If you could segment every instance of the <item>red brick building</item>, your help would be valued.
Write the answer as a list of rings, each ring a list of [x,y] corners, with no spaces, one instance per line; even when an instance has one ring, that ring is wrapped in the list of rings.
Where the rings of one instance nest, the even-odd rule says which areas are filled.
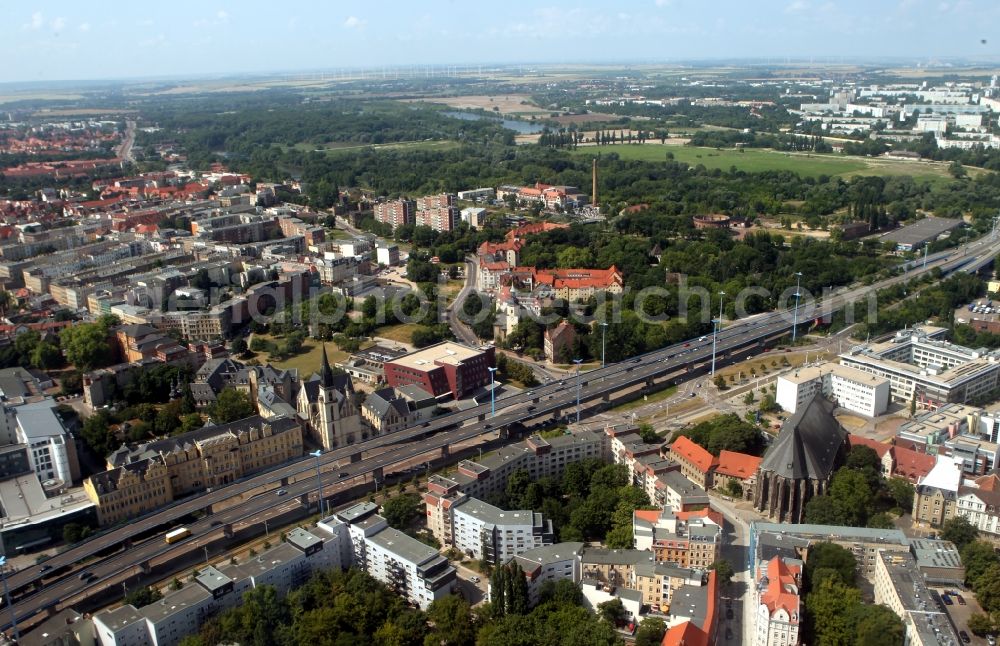
[[[449,396],[457,400],[490,383],[489,367],[495,367],[495,349],[491,346],[480,350],[449,342],[443,342],[384,363],[384,374],[388,386],[396,387],[414,384],[422,388],[437,398]]]

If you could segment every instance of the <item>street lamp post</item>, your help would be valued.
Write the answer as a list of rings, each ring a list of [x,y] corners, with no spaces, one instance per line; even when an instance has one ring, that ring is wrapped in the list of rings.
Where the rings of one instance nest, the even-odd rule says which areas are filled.
[[[321,450],[317,449],[316,451],[310,453],[310,455],[316,458],[317,481],[318,485],[318,507],[320,514],[321,519],[324,513],[323,496],[322,482],[321,478],[320,463],[320,458],[322,454]]]
[[[208,548],[206,544],[203,548],[205,556],[205,561],[207,566],[209,563],[209,557]]]
[[[602,328],[602,368],[606,366],[605,359],[605,338],[606,330],[608,326],[608,322],[601,322],[600,324]]]
[[[495,373],[498,369],[495,367],[487,367],[490,373],[491,381],[491,387],[490,391],[491,397],[491,418],[495,416]]]
[[[10,614],[10,619],[16,643],[20,643],[21,639],[12,602],[11,596],[9,592],[6,574],[6,556],[0,556],[0,578],[2,578],[3,590],[3,595],[7,602],[8,610]]]
[[[723,312],[723,303],[725,294],[724,290],[719,292],[720,298],[720,305],[719,316],[715,323],[713,337],[711,371],[711,375],[715,376],[717,339],[719,328],[721,327],[721,323]]]
[[[580,373],[580,365],[583,360],[581,359],[573,359],[573,363],[577,365],[577,386],[576,409],[576,423],[579,424],[580,420],[580,390],[581,386]]]
[[[801,293],[800,295],[800,281],[802,274],[801,272],[796,272],[797,281],[796,290],[794,296],[796,300],[794,309],[793,320],[793,335],[792,339],[793,345],[796,340],[797,334],[797,315]]]

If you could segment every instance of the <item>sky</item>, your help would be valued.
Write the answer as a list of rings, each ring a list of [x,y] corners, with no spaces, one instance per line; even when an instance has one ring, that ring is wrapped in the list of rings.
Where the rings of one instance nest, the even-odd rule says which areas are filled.
[[[9,62],[0,72],[0,82],[174,77],[391,66],[520,63],[662,62],[715,59],[799,59],[898,57],[913,63],[953,57],[1000,60],[1000,3],[996,0],[603,0],[395,0],[288,2],[253,0],[178,0],[162,2],[53,0],[7,1],[2,12],[5,32],[0,40],[0,56]]]

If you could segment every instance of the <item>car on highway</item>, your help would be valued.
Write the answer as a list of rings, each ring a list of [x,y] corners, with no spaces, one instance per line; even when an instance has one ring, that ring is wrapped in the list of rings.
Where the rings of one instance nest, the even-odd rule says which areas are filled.
[[[287,490],[283,489],[279,489],[276,493],[277,496],[283,496],[287,494]]]
[[[52,569],[52,566],[48,565],[42,565],[39,571],[41,573],[47,572],[48,571]]]
[[[91,579],[96,577],[92,572],[88,571],[84,571],[79,574],[78,578],[83,581],[88,581]]]
[[[338,476],[340,478],[345,478],[349,476],[348,472],[340,472]]]

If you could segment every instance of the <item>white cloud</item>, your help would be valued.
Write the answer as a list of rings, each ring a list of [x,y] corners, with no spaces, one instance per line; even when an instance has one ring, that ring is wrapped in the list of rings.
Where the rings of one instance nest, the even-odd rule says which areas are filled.
[[[82,32],[87,32],[91,29],[91,25],[87,22],[85,22],[78,25],[78,30]]]
[[[144,40],[139,42],[138,45],[142,47],[151,47],[166,44],[166,38],[164,34],[160,33],[154,37],[149,39]]]
[[[343,23],[343,27],[347,29],[361,29],[366,25],[367,21],[352,15],[347,18]]]
[[[44,25],[44,15],[40,12],[34,12],[31,16],[30,22],[22,25],[22,29],[40,30]]]
[[[152,19],[144,19],[137,22],[137,26],[144,27],[152,26],[154,23]]]
[[[216,14],[217,19],[222,22],[227,22],[229,18],[228,12],[224,10],[219,10]]]
[[[65,28],[66,24],[66,19],[63,17],[56,17],[51,23],[52,30],[57,32],[61,31]]]
[[[671,0],[655,0],[655,5],[659,7],[663,7],[668,6],[671,4]]]
[[[785,9],[785,13],[795,13],[803,11],[808,8],[808,3],[803,0],[795,0],[788,4]]]

